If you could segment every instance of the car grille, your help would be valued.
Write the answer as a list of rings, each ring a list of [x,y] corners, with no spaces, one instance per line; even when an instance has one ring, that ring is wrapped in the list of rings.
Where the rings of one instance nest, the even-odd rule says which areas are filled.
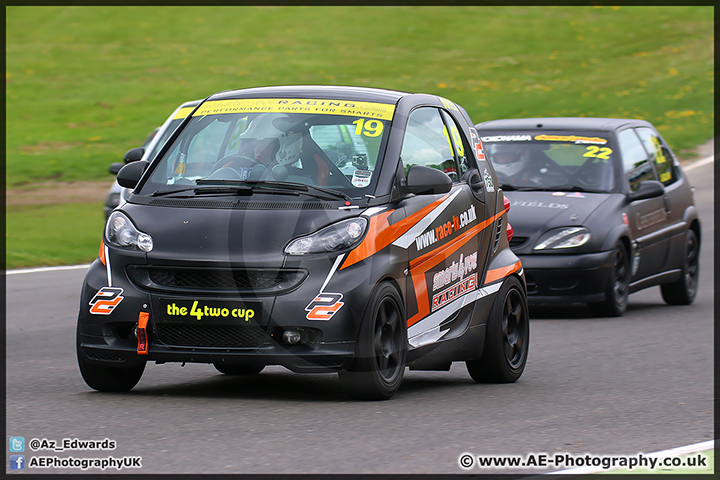
[[[129,266],[127,270],[129,278],[136,284],[147,289],[163,291],[246,293],[259,293],[278,294],[295,288],[303,282],[307,275],[307,271],[303,270],[283,269],[248,269],[184,267],[156,266]]]
[[[200,326],[190,325],[158,324],[156,329],[159,340],[166,345],[172,346],[195,347],[242,348],[249,348],[261,346],[267,337],[265,332],[261,327],[221,325],[208,325]]]

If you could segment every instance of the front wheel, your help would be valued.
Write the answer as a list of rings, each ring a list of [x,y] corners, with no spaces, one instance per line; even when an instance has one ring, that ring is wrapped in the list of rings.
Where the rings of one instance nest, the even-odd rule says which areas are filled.
[[[355,360],[349,371],[338,372],[341,383],[355,398],[369,400],[384,400],[393,396],[399,388],[404,373],[407,351],[407,331],[403,306],[400,295],[391,284],[386,283],[378,287],[372,295],[361,323]]]
[[[487,322],[484,349],[481,358],[466,360],[466,367],[473,380],[479,383],[513,383],[523,374],[527,359],[529,346],[529,317],[526,292],[520,280],[513,276],[506,280],[498,293]]]
[[[589,304],[589,308],[594,315],[602,317],[619,317],[623,315],[627,308],[630,281],[631,277],[630,264],[630,260],[626,248],[622,242],[618,242],[614,250],[611,269],[611,278],[606,288],[604,301]]]
[[[696,233],[692,230],[688,230],[686,243],[684,263],[682,269],[682,277],[676,282],[661,285],[661,293],[664,300],[667,304],[674,305],[688,305],[693,302],[696,296],[699,272],[699,243]]]

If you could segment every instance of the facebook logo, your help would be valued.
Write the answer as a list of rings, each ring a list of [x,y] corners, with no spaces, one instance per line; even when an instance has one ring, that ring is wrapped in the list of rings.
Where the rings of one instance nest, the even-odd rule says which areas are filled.
[[[24,468],[25,461],[24,459],[24,455],[10,455],[10,469],[13,470],[23,470]]]
[[[24,437],[10,437],[10,451],[13,452],[23,452],[25,448],[25,441]]]

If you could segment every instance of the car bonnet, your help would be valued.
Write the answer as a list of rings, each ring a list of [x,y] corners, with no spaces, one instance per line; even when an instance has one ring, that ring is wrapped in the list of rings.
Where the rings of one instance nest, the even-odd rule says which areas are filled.
[[[556,227],[567,226],[583,226],[590,215],[609,199],[610,194],[604,194],[573,192],[527,192],[515,191],[504,193],[510,201],[509,221],[516,235],[530,236],[539,231],[545,231]]]
[[[229,262],[241,264],[280,267],[285,259],[284,248],[291,239],[312,233],[334,222],[357,215],[358,211],[339,210],[319,200],[303,201],[293,199],[265,201],[259,200],[246,200],[225,206],[219,205],[224,200],[218,199],[214,208],[210,207],[210,200],[203,207],[189,207],[181,208],[169,206],[133,205],[129,204],[123,209],[140,231],[150,234],[153,239],[153,250],[147,254],[148,261]],[[163,199],[168,204],[172,199]]]

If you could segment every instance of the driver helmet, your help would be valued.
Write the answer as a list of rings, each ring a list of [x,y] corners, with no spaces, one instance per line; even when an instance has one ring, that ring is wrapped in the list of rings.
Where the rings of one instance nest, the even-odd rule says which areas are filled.
[[[289,165],[296,162],[300,157],[302,146],[302,135],[299,133],[283,133],[279,138],[279,143],[280,147],[276,155],[276,160],[279,165]]]
[[[498,172],[508,176],[513,176],[524,170],[530,163],[529,153],[528,149],[517,145],[497,144],[499,145],[494,145],[490,153],[494,168]]]
[[[279,148],[276,154],[276,160],[279,165],[288,165],[297,161],[300,157],[302,145],[302,136],[300,133],[288,132],[282,130],[283,126],[290,124],[288,115],[279,113],[262,114],[252,121],[248,128],[243,133],[238,136],[241,140],[260,140],[277,139],[279,144]]]

